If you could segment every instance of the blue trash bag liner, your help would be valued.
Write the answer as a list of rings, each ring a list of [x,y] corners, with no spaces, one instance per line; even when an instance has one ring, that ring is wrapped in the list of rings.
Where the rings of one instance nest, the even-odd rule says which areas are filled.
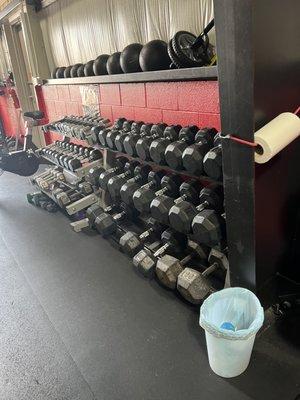
[[[209,296],[203,303],[200,310],[200,317],[199,322],[202,328],[217,337],[234,340],[243,340],[255,335],[262,325],[264,320],[264,311],[257,297],[250,290],[243,288],[236,287],[221,290]],[[232,325],[234,329],[221,328],[222,325],[224,327]]]

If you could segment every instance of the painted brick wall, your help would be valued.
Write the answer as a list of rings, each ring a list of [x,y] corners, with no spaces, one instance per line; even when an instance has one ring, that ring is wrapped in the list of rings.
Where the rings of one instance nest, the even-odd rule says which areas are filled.
[[[3,95],[0,96],[0,117],[2,121],[5,132],[7,136],[16,136],[17,132],[24,133],[24,126],[22,118],[20,118],[20,110],[17,110],[14,106],[13,99],[9,94],[7,88],[1,88]]]
[[[164,122],[168,124],[179,124],[184,125],[195,124],[200,127],[207,126],[213,126],[220,130],[220,118],[218,85],[217,81],[149,83],[105,84],[99,84],[99,108],[101,115],[113,121],[119,117],[125,117],[129,119],[140,120],[147,122]],[[41,88],[40,95],[40,103],[49,121],[57,119],[67,114],[82,115],[83,111],[79,86],[75,85],[46,85]],[[51,139],[55,140],[58,136],[51,133]]]
[[[141,120],[145,122],[164,122],[168,124],[179,124],[184,125],[195,124],[200,127],[207,126],[213,126],[220,130],[220,118],[218,85],[216,81],[191,82],[142,83],[116,84],[99,84],[99,110],[102,116],[106,117],[113,121],[117,118],[122,116],[130,119]],[[37,88],[40,109],[44,111],[46,116],[45,122],[56,120],[67,114],[83,115],[82,102],[79,85],[46,85]],[[14,108],[12,100],[5,88],[5,95],[0,97],[0,114],[6,133],[14,136],[19,129],[18,120],[18,111]],[[59,137],[53,133],[47,137],[47,143]],[[25,131],[21,120],[21,132]]]

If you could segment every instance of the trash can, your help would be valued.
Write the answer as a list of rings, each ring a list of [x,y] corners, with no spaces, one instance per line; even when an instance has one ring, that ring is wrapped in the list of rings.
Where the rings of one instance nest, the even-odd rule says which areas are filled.
[[[237,287],[224,289],[209,296],[203,303],[200,310],[200,325],[205,331],[209,363],[212,370],[217,374],[225,378],[235,377],[245,371],[249,363],[256,334],[263,324],[264,316],[264,311],[257,297],[250,291],[246,289]]]

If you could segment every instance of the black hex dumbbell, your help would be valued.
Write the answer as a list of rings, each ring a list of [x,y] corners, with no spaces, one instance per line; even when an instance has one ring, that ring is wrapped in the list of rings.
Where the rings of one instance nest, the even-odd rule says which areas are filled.
[[[184,268],[182,272],[178,275],[177,282],[177,289],[184,299],[185,299],[193,304],[201,304],[203,300],[215,291],[209,277],[218,270],[223,276],[226,285],[226,277],[228,273],[229,269],[229,265],[228,260],[226,254],[216,249],[211,249],[208,259],[209,266],[202,272],[190,267]]]
[[[169,228],[162,232],[161,237],[161,241],[163,244],[157,251],[153,252],[147,248],[145,248],[138,252],[133,258],[133,264],[137,269],[140,272],[147,277],[154,277],[155,269],[158,258],[162,256],[167,253],[174,254],[179,254],[184,250],[187,245],[188,241],[186,236]]]
[[[115,159],[115,166],[100,173],[99,180],[99,187],[103,190],[107,190],[107,185],[110,178],[120,173],[124,172],[124,168],[129,159],[126,158],[121,156]]]
[[[139,251],[140,251],[144,243],[150,240],[154,237],[159,237],[166,228],[166,227],[158,222],[152,218],[149,218],[147,222],[148,229],[139,235],[134,232],[130,231],[126,232],[120,239],[119,243],[123,251],[127,254],[132,257]]]
[[[92,187],[97,188],[99,188],[99,178],[101,173],[105,172],[105,170],[103,167],[97,166],[98,167],[94,167],[90,168],[88,172],[85,176],[85,181],[92,185]]]
[[[118,135],[122,132],[126,135],[128,135],[130,134],[132,129],[140,129],[140,125],[134,121],[128,120],[124,122],[121,131],[120,129],[116,130],[118,129],[113,130],[107,134],[106,139],[107,144],[110,149],[116,149],[115,140]]]
[[[182,128],[181,125],[171,125],[166,128],[164,132],[163,137],[153,140],[153,141],[150,145],[149,151],[151,159],[156,163],[161,165],[165,165],[166,163],[165,156],[165,152],[168,145],[173,142],[177,140],[178,138],[179,133]]]
[[[192,174],[199,175],[203,174],[203,160],[208,151],[212,148],[214,136],[216,135],[217,131],[215,128],[201,128],[197,133],[195,137],[195,143],[189,146],[183,151],[182,160],[183,166],[186,170]]]
[[[124,172],[118,175],[116,175],[110,178],[107,184],[107,189],[111,197],[114,201],[116,201],[121,198],[120,197],[120,190],[123,185],[126,181],[134,176],[134,174],[135,168],[140,164],[136,161],[133,161],[126,163],[124,168]]]
[[[105,212],[97,216],[95,220],[94,225],[98,232],[104,236],[108,236],[113,234],[117,232],[119,224],[124,221],[128,219],[133,220],[139,215],[136,209],[125,204],[121,202],[120,208],[120,212],[114,215],[109,214]]]
[[[96,218],[100,215],[104,213],[109,214],[111,214],[118,211],[118,205],[113,204],[109,206],[104,208],[97,203],[95,203],[89,207],[88,208],[86,211],[86,218],[88,218],[90,228],[95,228],[95,225],[94,225]]]
[[[139,128],[141,132],[141,135],[148,134],[149,134],[153,124],[142,124],[142,126],[139,126],[139,123],[133,123],[132,128],[131,134],[129,135],[128,132],[122,131],[119,133],[115,139],[115,145],[118,151],[122,152],[126,152],[124,146],[124,140],[128,137],[126,136],[134,136],[138,134]]]
[[[178,141],[169,144],[166,149],[165,154],[165,159],[167,164],[173,169],[179,170],[183,168],[182,160],[182,156],[183,152],[188,146],[194,142],[195,136],[198,130],[198,126],[192,125],[194,126],[189,126],[181,129]]]
[[[207,175],[213,179],[218,180],[222,178],[222,141],[221,134],[219,133],[215,136],[214,141],[214,147],[210,150],[208,152],[205,156],[203,160],[203,163],[204,171]]]
[[[161,183],[162,179],[166,174],[162,171],[151,171],[148,176],[148,183],[142,186],[134,192],[132,199],[133,199],[133,203],[136,209],[142,214],[146,214],[150,212],[150,206],[151,202],[155,196],[155,192],[161,188]]]
[[[192,260],[197,259],[202,263],[207,263],[208,251],[206,247],[199,244],[195,242],[189,241],[188,244],[188,254],[184,258],[180,260],[173,256],[168,254],[158,259],[156,266],[156,275],[158,279],[162,284],[170,289],[175,289],[177,281],[179,275],[183,270],[185,266]]]
[[[223,208],[223,187],[220,185],[212,185],[209,187],[202,188],[199,194],[199,198],[197,198],[192,202],[188,199],[184,199],[184,201],[175,202],[172,206],[169,211],[169,223],[174,229],[186,234],[191,233],[192,231],[192,223],[195,216],[200,212],[206,208],[215,209],[219,214]],[[197,206],[196,205],[197,203],[201,203]]]
[[[66,167],[72,171],[74,171],[74,167],[73,167],[75,159],[76,160],[78,160],[82,163],[90,162],[98,160],[102,158],[102,154],[100,150],[96,149],[92,148],[85,148],[82,156],[80,154],[79,156],[72,159],[73,160],[68,160],[68,159],[64,161]]]
[[[137,165],[134,171],[134,176],[128,180],[121,186],[120,191],[120,197],[123,202],[128,205],[134,206],[133,200],[133,196],[134,192],[146,182],[149,174],[152,168],[148,165]]]
[[[151,130],[149,134],[141,134],[141,135],[136,142],[135,147],[135,154],[137,154],[141,159],[146,160],[151,160],[150,156],[149,147],[152,141],[158,138],[163,136],[164,132],[167,128],[167,125],[163,123],[159,124],[157,124],[153,125]]]
[[[127,154],[131,156],[135,156],[137,155],[135,147],[137,141],[141,135],[142,134],[146,134],[149,130],[149,126],[146,124],[139,122],[138,122],[134,124],[130,134],[126,135],[123,139],[123,144],[124,150]]]
[[[106,147],[107,147],[106,137],[109,132],[114,129],[118,130],[123,128],[122,127],[123,125],[126,120],[126,118],[118,118],[114,123],[112,127],[110,128],[105,128],[100,130],[98,134],[98,140],[101,146]]]
[[[182,182],[181,176],[175,175],[170,175],[168,176],[164,176],[161,181],[160,185],[161,189],[156,192],[151,191],[147,193],[146,199],[151,202],[146,205],[144,205],[145,209],[147,205],[147,207],[150,211],[152,216],[160,222],[166,225],[168,222],[164,215],[157,210],[158,205],[163,198],[169,196],[168,198],[172,197],[175,198],[179,195],[179,188]]]
[[[197,204],[200,187],[198,180],[192,180],[188,182],[184,182],[180,185],[179,192],[180,197],[174,199],[174,192],[173,196],[162,194],[154,198],[150,205],[150,209],[152,217],[156,219],[162,223],[168,225],[169,223],[169,212],[174,204],[179,204],[184,201],[189,202],[193,204]],[[177,230],[181,232],[183,230]]]

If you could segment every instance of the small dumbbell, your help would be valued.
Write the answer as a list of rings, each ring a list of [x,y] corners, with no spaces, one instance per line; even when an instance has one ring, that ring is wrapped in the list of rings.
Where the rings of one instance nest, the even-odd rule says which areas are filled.
[[[123,184],[130,178],[134,176],[134,174],[135,168],[140,164],[136,161],[131,161],[133,162],[127,162],[124,167],[124,172],[118,175],[116,175],[110,178],[107,184],[107,189],[109,193],[113,200],[121,199],[120,198],[120,190]]]
[[[115,140],[120,131],[120,129],[112,129],[111,131],[107,133],[106,137],[106,141],[107,145],[110,149],[114,150],[116,149],[115,144]],[[138,124],[133,121],[129,120],[124,121],[124,122],[121,130],[124,132],[129,134],[132,128],[132,126],[137,128]]]
[[[191,201],[187,198],[182,201],[175,202],[172,206],[169,211],[169,223],[174,229],[187,234],[192,232],[192,224],[193,220],[197,214],[206,208],[209,208],[215,210],[219,213],[223,210],[223,202],[224,198],[223,193],[223,187],[220,185],[212,185],[201,189],[199,194],[199,198],[194,199]],[[196,206],[197,202],[200,205]]]
[[[162,223],[168,225],[169,223],[169,212],[174,204],[179,204],[184,201],[189,202],[189,204],[196,204],[198,200],[198,197],[200,189],[199,182],[196,180],[192,180],[188,182],[184,182],[180,185],[179,190],[180,197],[174,198],[178,192],[173,191],[171,194],[169,191],[168,195],[162,194],[157,195],[153,200],[150,205],[150,209],[152,217],[156,219]],[[181,229],[180,232],[185,233]]]
[[[115,145],[117,150],[121,152],[126,152],[125,148],[124,147],[124,141],[127,136],[128,136],[128,132],[121,131],[116,137],[115,140]],[[151,127],[152,129],[153,124],[144,124],[140,127],[141,133],[141,135],[145,135],[150,133]],[[138,135],[138,131],[139,130],[135,129],[139,127],[133,124],[133,131],[132,135],[136,136],[137,133]]]
[[[165,159],[167,164],[172,168],[178,170],[182,169],[183,165],[182,164],[182,154],[186,147],[193,143],[196,134],[198,130],[198,126],[192,125],[194,126],[190,126],[183,128],[180,132],[178,141],[169,144],[166,149],[165,154]]]
[[[219,133],[215,136],[214,141],[214,147],[210,150],[208,151],[203,160],[203,165],[204,171],[207,175],[213,179],[218,180],[222,178],[222,141],[221,134]]]
[[[139,235],[131,231],[126,232],[120,239],[119,243],[123,252],[127,254],[132,257],[139,251],[140,251],[144,243],[149,240],[153,238],[154,235],[159,237],[166,228],[162,225],[152,218],[149,218],[147,222],[148,229]]]
[[[107,190],[107,185],[110,178],[120,173],[124,172],[124,170],[125,166],[128,161],[128,159],[124,157],[118,157],[115,161],[115,167],[111,168],[100,173],[99,180],[99,187],[103,190]]]
[[[155,192],[161,188],[161,183],[162,179],[166,174],[162,171],[151,171],[148,176],[148,183],[142,186],[134,192],[132,198],[134,206],[141,214],[146,214],[150,212],[150,206],[151,202],[155,196]]]
[[[156,163],[161,165],[165,165],[166,164],[165,155],[165,151],[168,145],[173,142],[177,140],[178,138],[179,133],[182,128],[181,125],[171,125],[165,129],[163,136],[152,141],[150,145],[149,151],[151,159]]]
[[[177,254],[183,251],[187,244],[187,237],[184,235],[169,228],[162,232],[161,237],[161,241],[163,244],[157,251],[153,252],[146,248],[143,249],[136,254],[133,258],[133,264],[137,269],[140,272],[145,276],[150,277],[154,276],[156,264],[159,257],[161,257],[168,252],[173,254]]]
[[[123,125],[126,120],[125,118],[118,118],[115,122],[113,126],[110,128],[105,128],[101,130],[100,131],[98,134],[98,140],[100,144],[104,147],[108,147],[106,139],[107,135],[111,130],[115,130],[118,131],[122,129]]]
[[[131,156],[138,156],[136,146],[139,139],[144,138],[148,135],[149,135],[149,131],[148,130],[144,130],[144,131],[140,130],[140,132],[133,132],[125,138],[124,143],[124,148],[127,154]],[[164,129],[165,129],[167,125],[163,123],[159,124],[156,124],[152,126],[150,132],[150,136],[158,137],[163,135]]]
[[[146,182],[150,172],[151,172],[151,167],[148,165],[137,165],[134,171],[134,176],[128,180],[121,186],[120,191],[119,190],[121,200],[126,204],[132,206],[134,206],[133,200],[133,196],[134,192]]]
[[[178,276],[177,283],[177,289],[182,296],[188,301],[194,304],[199,304],[210,294],[215,291],[212,286],[208,278],[211,275],[218,269],[223,271],[223,273],[228,274],[229,269],[228,260],[225,254],[215,249],[211,249],[208,259],[210,265],[205,271],[201,273],[201,272],[192,268],[186,268],[180,272]]]
[[[196,175],[201,175],[203,172],[203,160],[208,151],[212,148],[214,136],[217,134],[217,130],[214,128],[201,128],[197,133],[195,137],[195,143],[189,146],[183,151],[182,158],[183,167],[189,172]]]
[[[165,286],[171,289],[175,289],[176,287],[177,279],[179,275],[183,270],[185,265],[189,263],[193,259],[198,258],[202,263],[207,261],[208,252],[206,248],[195,242],[189,241],[188,246],[189,254],[180,260],[171,255],[167,254],[162,257],[158,259],[156,266],[156,275],[159,281]]]

